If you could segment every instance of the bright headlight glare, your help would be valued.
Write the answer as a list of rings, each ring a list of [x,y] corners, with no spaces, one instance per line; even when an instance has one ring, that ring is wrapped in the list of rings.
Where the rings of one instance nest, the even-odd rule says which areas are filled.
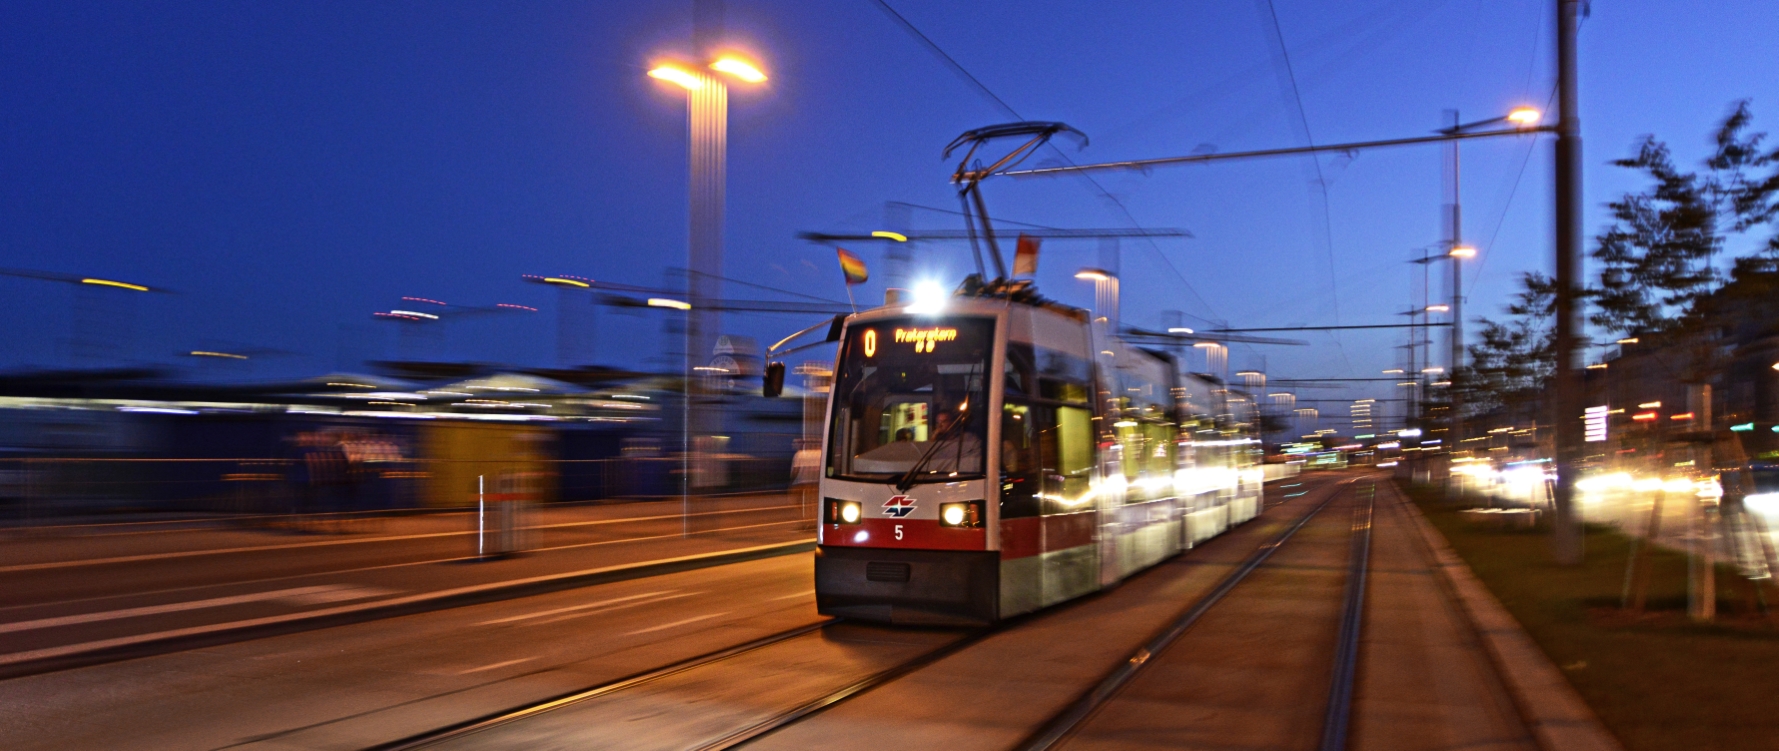
[[[942,519],[947,525],[957,526],[963,524],[966,515],[964,507],[960,504],[952,504],[945,507],[942,512]]]
[[[931,315],[941,313],[945,307],[948,295],[943,287],[936,282],[924,281],[916,284],[912,291],[912,304],[907,307],[906,312],[910,314],[923,315]]]
[[[861,514],[861,508],[859,504],[855,503],[846,503],[841,505],[840,512],[841,519],[846,523],[855,523],[859,521]]]

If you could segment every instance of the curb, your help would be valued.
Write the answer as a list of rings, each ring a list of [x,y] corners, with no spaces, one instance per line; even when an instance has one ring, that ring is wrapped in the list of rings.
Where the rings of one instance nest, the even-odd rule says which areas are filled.
[[[199,626],[3,655],[0,655],[0,680],[228,643],[536,595],[599,584],[636,579],[812,551],[816,542],[805,540],[601,567],[441,590],[371,602],[275,616]]]
[[[1563,675],[1513,617],[1485,587],[1434,526],[1392,481],[1390,486],[1419,531],[1433,558],[1433,566],[1450,587],[1511,695],[1523,721],[1544,751],[1623,751],[1623,747],[1605,727]]]

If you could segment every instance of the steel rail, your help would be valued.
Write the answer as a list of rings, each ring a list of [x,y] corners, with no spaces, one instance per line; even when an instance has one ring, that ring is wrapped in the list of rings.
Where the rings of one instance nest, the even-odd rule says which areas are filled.
[[[741,747],[765,735],[899,678],[971,646],[1001,629],[997,627],[981,630],[874,675],[863,679],[821,698],[713,742],[695,747],[699,751],[711,751]],[[1282,536],[1263,546],[1256,555],[1261,561],[1341,492],[1338,489]]]
[[[1364,615],[1364,605],[1377,489],[1375,479],[1368,488],[1370,492],[1365,506],[1354,508],[1353,534],[1342,616],[1329,695],[1325,712],[1320,751],[1343,751],[1347,749],[1358,662],[1359,644]]]
[[[982,629],[885,670],[864,678],[819,698],[716,740],[694,747],[699,751],[711,751],[741,747],[777,730],[811,716],[927,666],[978,643],[1008,625],[1004,623],[994,627]]]
[[[512,709],[505,710],[382,744],[369,747],[369,751],[398,751],[421,748],[527,718],[550,711],[642,685],[715,663],[817,631],[838,623],[842,619],[826,619],[819,622],[796,627],[741,644],[690,657],[668,665]]]
[[[417,749],[604,696],[726,660],[837,624],[844,619],[831,619],[824,622],[802,626],[739,645],[692,657],[660,668],[510,710],[506,710],[370,748],[374,751],[398,751]],[[995,627],[976,630],[958,639],[860,679],[841,688],[723,736],[694,746],[698,751],[737,748],[898,679],[967,648],[1000,631],[1004,624]],[[1341,493],[1339,488],[1279,537],[1261,547],[1236,573],[1196,607],[1193,619],[1266,558],[1286,540]],[[1351,484],[1349,479],[1341,487]]]
[[[1199,619],[1264,562],[1298,531],[1343,493],[1356,479],[1342,482],[1312,510],[1300,518],[1271,542],[1264,544],[1228,575],[1209,593],[1199,599],[1098,683],[1015,747],[1024,751],[1040,751],[1053,748],[1067,739],[1128,684],[1162,652],[1194,625]]]

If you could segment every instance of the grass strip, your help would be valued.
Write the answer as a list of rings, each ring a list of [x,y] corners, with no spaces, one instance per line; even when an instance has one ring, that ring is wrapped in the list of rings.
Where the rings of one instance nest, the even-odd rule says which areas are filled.
[[[1607,526],[1590,525],[1585,532],[1586,563],[1576,567],[1557,566],[1551,558],[1547,525],[1521,532],[1477,528],[1460,517],[1457,504],[1445,501],[1443,488],[1398,483],[1453,548],[1559,668],[1603,722],[1630,751],[1720,748],[1779,749],[1779,629],[1762,613],[1753,586],[1728,567],[1718,567],[1719,621],[1707,625],[1686,619],[1686,555],[1659,547],[1651,551],[1652,569],[1646,613],[1636,617],[1618,609],[1633,539]]]

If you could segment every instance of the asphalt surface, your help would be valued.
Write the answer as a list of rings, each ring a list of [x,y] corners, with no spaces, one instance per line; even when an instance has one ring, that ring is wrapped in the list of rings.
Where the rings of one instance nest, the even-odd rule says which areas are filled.
[[[779,496],[697,500],[689,523],[678,502],[547,508],[530,512],[523,522],[528,551],[524,555],[486,559],[476,556],[475,518],[462,512],[307,525],[323,531],[111,525],[60,528],[61,534],[9,540],[0,545],[0,675],[51,668],[98,653],[128,656],[140,645],[200,637],[216,639],[233,630],[295,627],[311,614],[336,618],[393,604],[412,611],[444,592],[490,599],[509,583],[536,587],[540,578],[810,539],[800,510]]]
[[[814,611],[811,556],[787,556],[229,644],[0,681],[0,746],[10,749],[124,748],[140,749],[273,748],[364,748],[555,696],[819,620]]]
[[[9,748],[367,748],[543,702],[823,620],[814,612],[811,557],[799,553],[0,680],[0,745]],[[1353,475],[1323,474],[1272,484],[1262,517],[1106,591],[1014,621],[929,665],[755,740],[756,747],[1005,749],[1014,746],[1123,662],[1140,645]],[[1347,562],[1350,503],[1338,498],[1174,644],[1067,745],[1120,748],[1309,748],[1320,724]],[[449,740],[452,748],[688,748],[745,728],[964,637],[959,630],[880,628],[841,623],[689,671]],[[1380,494],[1374,521],[1372,594],[1367,601],[1354,711],[1353,749],[1532,748],[1528,735],[1468,624],[1431,570],[1431,555],[1391,495]]]

